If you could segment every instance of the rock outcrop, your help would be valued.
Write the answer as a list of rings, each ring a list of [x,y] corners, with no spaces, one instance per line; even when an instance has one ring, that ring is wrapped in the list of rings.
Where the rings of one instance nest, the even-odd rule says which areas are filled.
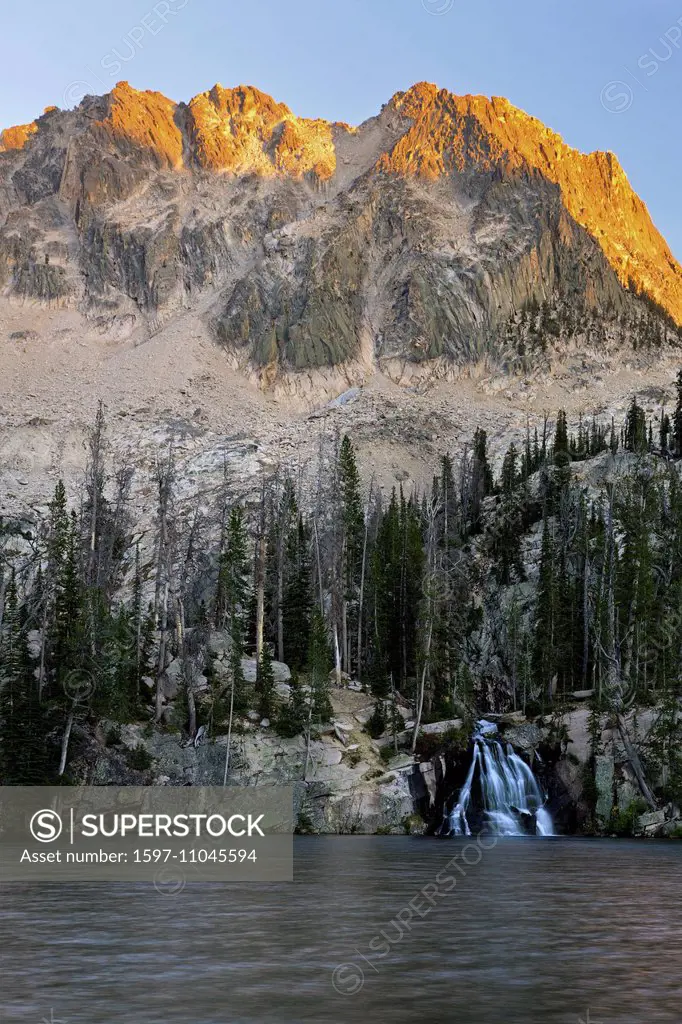
[[[459,97],[423,83],[393,97],[379,115],[357,128],[299,117],[254,87],[214,88],[184,104],[119,83],[107,97],[86,97],[75,111],[48,110],[32,124],[6,129],[0,137],[0,285],[6,295],[77,308],[88,317],[131,317],[139,341],[188,309],[198,309],[237,365],[269,383],[279,376],[332,367],[380,367],[399,378],[409,366],[507,360],[513,356],[505,331],[512,317],[529,305],[542,304],[571,316],[636,313],[645,298],[667,328],[682,324],[682,272],[612,153],[579,154],[538,121],[499,98]]]

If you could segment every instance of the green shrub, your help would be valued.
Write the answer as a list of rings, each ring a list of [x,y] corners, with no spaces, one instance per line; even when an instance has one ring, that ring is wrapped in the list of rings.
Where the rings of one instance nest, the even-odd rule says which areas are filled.
[[[423,835],[425,828],[425,824],[423,819],[417,812],[404,817],[401,823],[406,835]]]
[[[383,702],[379,700],[376,701],[373,712],[366,724],[365,729],[374,740],[383,735],[386,729],[386,719],[384,711]]]
[[[107,731],[105,738],[105,747],[113,747],[121,744],[121,732],[119,727],[113,724]]]
[[[303,808],[298,814],[297,821],[295,829],[295,833],[301,835],[310,835],[315,833],[315,829],[311,817]]]
[[[145,771],[149,769],[153,763],[153,759],[147,750],[142,744],[138,744],[135,748],[129,751],[127,755],[127,761],[128,765],[132,770],[141,771]]]
[[[419,733],[414,751],[420,760],[429,760],[438,754],[451,753],[464,753],[469,745],[469,733],[466,729],[451,729],[440,735]]]
[[[612,810],[611,816],[608,825],[608,832],[620,837],[631,837],[634,833],[635,821],[639,816],[647,811],[648,806],[644,800],[640,799],[635,799],[627,808],[623,809],[616,807]]]

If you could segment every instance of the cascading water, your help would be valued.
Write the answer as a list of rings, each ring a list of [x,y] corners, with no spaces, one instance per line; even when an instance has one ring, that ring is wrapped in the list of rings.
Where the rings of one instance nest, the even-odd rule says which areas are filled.
[[[541,836],[551,836],[553,832],[551,816],[544,806],[545,799],[536,779],[528,765],[516,754],[509,743],[504,747],[497,735],[497,726],[484,720],[477,723],[477,729],[474,735],[474,750],[470,768],[455,805],[446,819],[444,831],[451,835],[471,835],[470,808],[474,784],[478,781],[484,825],[492,834],[509,836],[535,834]]]

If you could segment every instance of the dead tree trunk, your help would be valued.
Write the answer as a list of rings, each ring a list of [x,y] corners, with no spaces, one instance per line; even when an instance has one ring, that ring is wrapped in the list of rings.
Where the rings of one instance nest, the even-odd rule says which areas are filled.
[[[265,484],[263,483],[261,500],[257,546],[256,565],[256,663],[260,664],[262,654],[264,638],[265,577],[266,534],[265,507]]]
[[[232,675],[231,688],[230,707],[225,761],[223,787],[227,785],[230,760],[232,730],[233,724],[234,706],[235,684],[234,675]]]
[[[69,744],[75,717],[75,703],[73,703],[69,712],[65,729],[62,740],[60,762],[58,774],[61,778],[65,771],[67,761]]]
[[[161,612],[161,624],[156,679],[155,721],[159,722],[163,712],[163,690],[162,686],[163,676],[165,672],[165,665],[167,638],[168,618],[168,597],[169,587],[167,582],[163,590],[163,598]]]
[[[365,525],[361,566],[360,585],[358,603],[357,659],[357,664],[356,668],[358,681],[361,681],[362,675],[362,638],[364,594],[368,541],[370,512],[373,488],[373,483],[371,481],[369,491],[365,519]]]

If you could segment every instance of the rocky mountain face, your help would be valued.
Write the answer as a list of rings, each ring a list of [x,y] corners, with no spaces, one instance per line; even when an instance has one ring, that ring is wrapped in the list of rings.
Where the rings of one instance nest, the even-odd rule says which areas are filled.
[[[357,128],[302,118],[252,87],[214,88],[185,104],[120,83],[108,96],[86,98],[73,112],[50,108],[33,124],[6,129],[0,136],[0,286],[5,296],[78,312],[102,331],[140,343],[189,310],[199,315],[238,368],[255,373],[264,384],[315,369],[356,367],[356,376],[377,367],[397,379],[417,368],[508,359],[508,323],[530,303],[582,313],[636,315],[645,298],[669,325],[682,325],[682,272],[612,153],[583,155],[565,145],[559,136],[503,99],[453,95],[426,83],[394,96],[378,115]]]

